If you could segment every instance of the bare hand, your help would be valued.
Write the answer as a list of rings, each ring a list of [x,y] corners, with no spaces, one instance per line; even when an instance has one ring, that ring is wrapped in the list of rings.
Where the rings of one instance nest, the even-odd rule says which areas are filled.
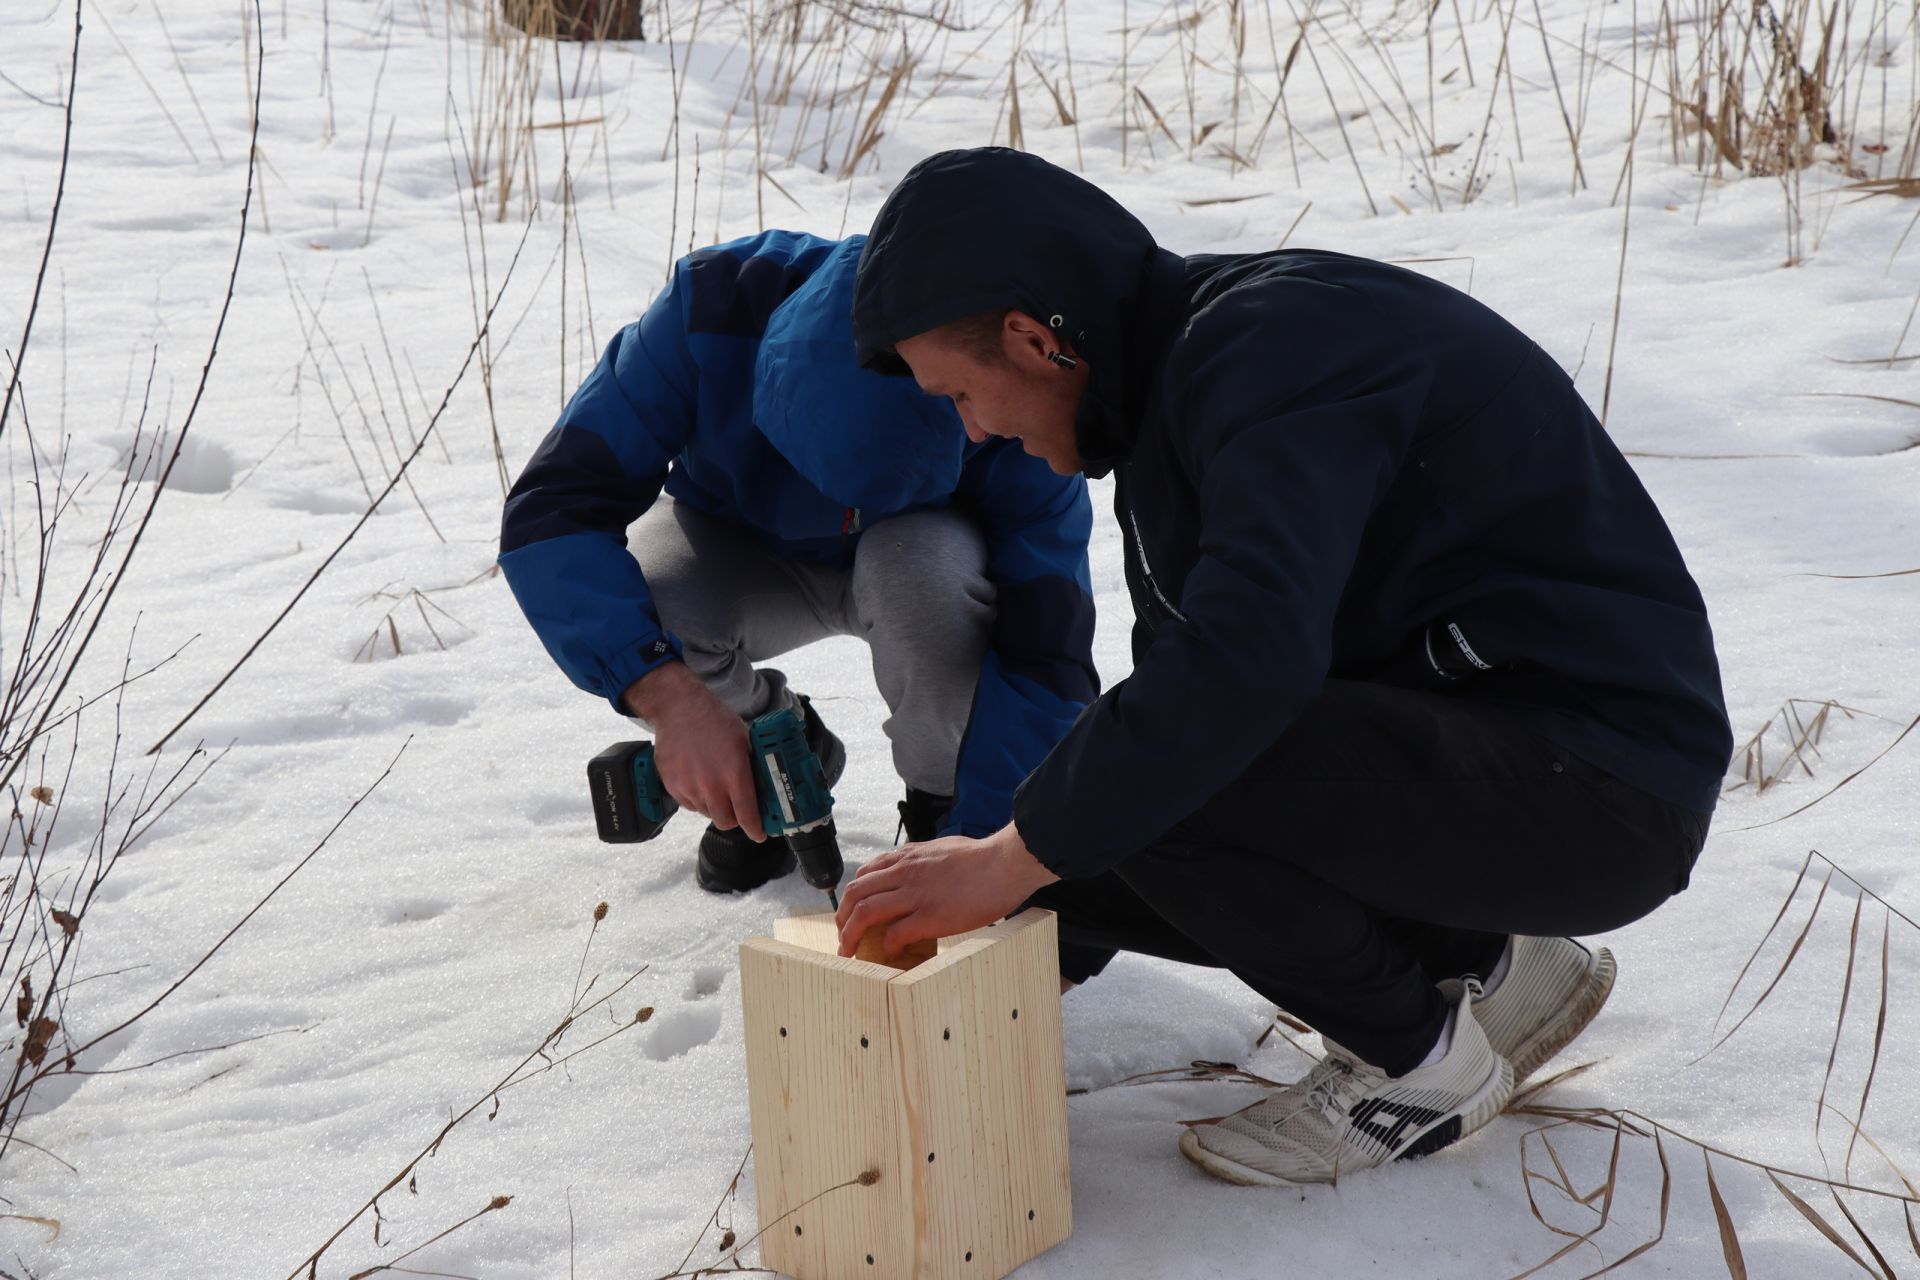
[[[851,956],[871,929],[884,928],[883,951],[892,955],[910,943],[958,934],[993,923],[1015,909],[1040,887],[1059,879],[1031,855],[1012,823],[984,840],[956,836],[905,846],[865,864],[845,889],[837,916],[841,956]]]
[[[621,699],[632,713],[647,721],[655,731],[654,759],[664,787],[679,805],[708,817],[720,830],[739,828],[756,843],[765,840],[751,769],[747,728],[743,721],[718,700],[682,662],[674,661],[659,666],[629,687]]]

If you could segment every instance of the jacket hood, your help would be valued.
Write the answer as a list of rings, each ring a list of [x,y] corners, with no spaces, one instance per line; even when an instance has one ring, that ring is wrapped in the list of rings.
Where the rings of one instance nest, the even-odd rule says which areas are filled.
[[[770,316],[757,356],[753,408],[755,426],[795,469],[823,494],[843,506],[891,513],[939,502],[951,495],[959,479],[967,437],[956,413],[947,399],[925,395],[911,382],[863,369],[857,360],[849,317],[864,237],[855,236],[836,246],[814,271]]]
[[[1161,331],[1172,317],[1147,312],[1141,303],[1182,271],[1181,259],[1158,248],[1148,228],[1098,187],[1038,157],[1002,147],[939,152],[916,165],[885,201],[865,245],[853,302],[854,337],[861,365],[900,375],[908,371],[893,351],[896,343],[970,314],[1013,307],[1050,324],[1089,362],[1091,379],[1076,422],[1080,453],[1096,476],[1128,451],[1144,393],[1159,363],[1145,330]]]

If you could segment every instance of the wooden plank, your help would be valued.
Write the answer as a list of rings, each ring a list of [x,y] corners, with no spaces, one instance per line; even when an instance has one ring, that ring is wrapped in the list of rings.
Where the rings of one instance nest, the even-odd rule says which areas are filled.
[[[837,926],[833,914],[819,913],[779,918],[774,923],[774,938],[831,955],[837,954],[839,942]],[[877,930],[863,940],[856,954],[860,958],[898,970],[909,969],[933,957],[940,948],[933,939],[910,944],[896,956],[888,957],[881,952],[879,935]]]
[[[1050,912],[1032,911],[966,938],[890,984],[903,1127],[913,1144],[911,1157],[914,1276],[935,1280],[996,1280],[1071,1235],[1071,1206],[1055,921]]]
[[[773,938],[829,955],[838,954],[838,933],[834,915],[827,913],[809,913],[775,919]]]
[[[893,1100],[898,1075],[887,985],[896,970],[778,940],[750,939],[740,947],[742,1005],[748,1062],[756,1192],[763,1264],[804,1280],[912,1280],[912,1230],[908,1200],[912,1182],[902,1170],[902,1134]],[[878,1181],[864,1187],[856,1180],[866,1171],[878,1172]]]

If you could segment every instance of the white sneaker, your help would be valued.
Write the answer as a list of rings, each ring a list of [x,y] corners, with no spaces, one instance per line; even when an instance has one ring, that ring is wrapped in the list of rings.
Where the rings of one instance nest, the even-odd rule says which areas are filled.
[[[1490,1047],[1471,1010],[1473,985],[1460,983],[1448,1051],[1439,1061],[1394,1078],[1328,1042],[1328,1054],[1301,1080],[1226,1118],[1189,1128],[1180,1141],[1181,1152],[1210,1174],[1245,1186],[1336,1182],[1340,1176],[1395,1160],[1431,1154],[1485,1125],[1502,1111],[1513,1091],[1513,1068]]]
[[[1504,976],[1475,1003],[1475,1015],[1491,1046],[1512,1064],[1517,1085],[1571,1042],[1595,1017],[1608,998],[1618,970],[1613,956],[1605,947],[1591,950],[1570,938],[1513,935],[1509,942]]]

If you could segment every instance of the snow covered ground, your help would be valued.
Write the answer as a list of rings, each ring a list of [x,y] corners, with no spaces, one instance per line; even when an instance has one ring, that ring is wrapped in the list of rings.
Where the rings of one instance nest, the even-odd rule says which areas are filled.
[[[1022,143],[1101,182],[1184,253],[1309,245],[1410,262],[1499,308],[1571,370],[1660,503],[1708,597],[1739,741],[1793,700],[1833,701],[1812,776],[1729,793],[1688,893],[1614,938],[1622,979],[1605,1014],[1562,1061],[1595,1064],[1542,1101],[1640,1113],[1716,1149],[1712,1171],[1752,1275],[1844,1276],[1857,1268],[1744,1159],[1839,1177],[1873,1069],[1851,1181],[1889,1191],[1920,1172],[1920,933],[1836,874],[1785,976],[1739,1033],[1703,1061],[1721,1006],[1814,848],[1910,917],[1920,915],[1920,741],[1904,742],[1828,800],[1786,817],[1877,756],[1920,711],[1920,576],[1844,578],[1920,568],[1920,396],[1902,348],[1919,278],[1906,195],[1843,192],[1842,153],[1869,179],[1902,171],[1916,36],[1899,12],[1852,10],[1838,146],[1797,176],[1701,175],[1699,129],[1675,123],[1667,92],[1686,87],[1701,16],[1626,3],[1408,7],[1202,4],[949,5],[937,22],[870,5],[807,9],[806,31],[840,24],[809,60],[785,43],[792,11],[754,4],[667,5],[674,41],[589,50],[488,41],[480,0],[269,0],[254,209],[225,336],[179,466],[68,700],[187,646],[125,697],[119,778],[238,660],[381,491],[459,371],[539,197],[487,345],[409,475],[275,632],[160,756],[165,773],[197,742],[233,749],[121,862],[83,919],[55,1056],[128,1018],[194,964],[407,748],[330,844],[173,997],[38,1091],[0,1175],[0,1274],[72,1280],[289,1275],[471,1105],[430,1159],[328,1248],[316,1274],[344,1278],[380,1264],[495,1280],[672,1273],[722,1199],[749,1143],[735,945],[816,896],[795,879],[743,899],[713,899],[692,884],[693,820],[637,850],[597,844],[582,788],[583,761],[629,728],[552,668],[491,567],[502,493],[601,344],[644,306],[679,252],[767,225],[857,232],[907,166],[932,149],[1008,140],[1012,64]],[[130,449],[151,362],[151,421],[180,427],[221,309],[246,185],[254,20],[237,1],[86,2],[70,166],[53,255],[5,451],[0,639],[15,669],[36,556],[28,436],[73,495],[53,576],[74,584]],[[1064,1004],[1076,1234],[1022,1277],[1499,1276],[1525,1272],[1595,1220],[1553,1187],[1538,1116],[1510,1116],[1435,1160],[1293,1195],[1219,1185],[1177,1156],[1177,1120],[1227,1112],[1253,1096],[1248,1085],[1114,1082],[1204,1058],[1287,1079],[1306,1062],[1278,1036],[1253,1048],[1274,1011],[1228,976],[1127,957]],[[57,188],[74,5],[8,0],[0,13],[0,346],[17,353]],[[1626,1256],[1660,1225],[1662,1152],[1672,1171],[1664,1240],[1618,1275],[1725,1274],[1701,1148],[1673,1134],[1621,1143],[1609,1227],[1540,1274],[1581,1276]],[[838,821],[850,861],[891,847],[896,793],[861,647],[824,643],[784,664],[850,746]],[[97,825],[116,728],[105,703],[85,714],[45,874],[71,880]],[[497,1097],[489,1092],[550,1033],[589,977],[592,999],[639,973],[553,1051],[577,1050],[647,1006],[651,1019]],[[1097,485],[1098,662],[1109,682],[1127,672],[1119,539]],[[1720,1026],[1749,1007],[1786,958],[1828,870],[1819,859]],[[1891,1263],[1920,1250],[1898,1203],[1859,1191],[1846,1203]],[[1556,1129],[1555,1147],[1582,1194],[1607,1181],[1611,1135]],[[1797,1180],[1795,1190],[1873,1261],[1824,1188]],[[751,1165],[720,1224],[753,1233]],[[503,1196],[513,1200],[399,1262],[399,1257]],[[722,1262],[711,1231],[688,1266]],[[1762,78],[1779,44],[1744,51]],[[1813,67],[1820,22],[1796,37]]]

